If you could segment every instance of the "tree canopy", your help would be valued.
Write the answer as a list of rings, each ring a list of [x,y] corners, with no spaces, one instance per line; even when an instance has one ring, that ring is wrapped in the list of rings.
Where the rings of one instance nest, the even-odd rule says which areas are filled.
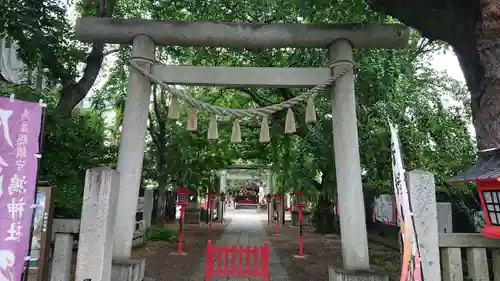
[[[410,168],[419,168],[435,173],[439,190],[458,201],[472,193],[468,186],[450,187],[443,181],[474,163],[475,142],[467,129],[471,119],[481,118],[475,105],[476,83],[471,82],[476,72],[464,70],[468,87],[429,66],[429,55],[447,48],[446,42],[455,49],[463,66],[471,66],[463,57],[472,54],[462,50],[468,43],[451,36],[462,30],[460,39],[469,35],[469,21],[478,21],[454,2],[444,8],[431,6],[431,1],[407,1],[404,5],[396,1],[315,1],[205,1],[197,0],[143,1],[120,0],[116,1],[83,1],[75,3],[77,16],[84,16],[189,20],[215,20],[252,22],[353,23],[393,23],[400,20],[419,29],[412,31],[408,47],[402,50],[355,50],[355,60],[359,64],[356,75],[356,95],[361,157],[365,197],[372,198],[381,193],[392,192],[388,119],[398,125],[402,140],[405,164]],[[66,8],[51,0],[38,1],[3,1],[0,33],[19,43],[19,56],[31,67],[45,69],[50,80],[51,101],[63,118],[55,113],[48,119],[47,137],[54,142],[47,144],[46,153],[56,148],[61,150],[42,165],[42,173],[57,184],[62,184],[71,177],[80,179],[64,189],[59,198],[62,207],[81,192],[84,169],[96,165],[115,163],[116,151],[113,146],[105,145],[108,139],[118,140],[126,92],[127,67],[130,50],[128,46],[85,45],[71,40],[72,24]],[[185,130],[186,110],[179,121],[167,119],[170,92],[156,85],[153,91],[148,130],[149,134],[143,170],[143,181],[153,182],[162,189],[184,184],[200,189],[216,185],[216,172],[234,162],[272,164],[275,185],[282,190],[303,191],[316,200],[333,198],[336,190],[332,134],[331,106],[328,91],[317,97],[318,121],[315,125],[304,124],[304,107],[294,108],[298,127],[295,136],[284,135],[285,112],[273,115],[270,123],[271,143],[259,143],[259,123],[241,122],[243,143],[230,144],[231,120],[219,119],[219,140],[207,140],[209,114],[199,113],[197,132],[189,132]],[[204,66],[318,67],[328,64],[326,51],[311,49],[282,49],[278,50],[209,48],[188,48],[157,46],[158,62]],[[287,100],[301,93],[304,89],[268,89],[189,87],[181,89],[194,97],[208,103],[234,108],[261,107]],[[106,83],[91,96],[92,108],[87,110],[73,110],[73,118],[67,119],[72,108],[89,92],[97,77],[106,53],[116,58],[107,75]],[[456,10],[455,19],[429,21],[439,15],[438,11],[447,12]],[[107,127],[102,119],[103,112],[112,112],[115,118]],[[409,13],[413,7],[417,11],[433,10],[427,13]],[[451,24],[462,20],[462,29]],[[63,167],[71,170],[63,173]],[[472,111],[468,105],[472,101]]]

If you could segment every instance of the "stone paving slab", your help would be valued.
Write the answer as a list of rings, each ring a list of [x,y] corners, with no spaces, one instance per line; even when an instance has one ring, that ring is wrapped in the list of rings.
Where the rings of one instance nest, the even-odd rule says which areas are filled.
[[[232,248],[232,245],[243,246],[258,246],[262,246],[267,239],[267,234],[264,228],[263,222],[260,214],[246,210],[235,210],[227,213],[232,217],[231,223],[227,226],[225,231],[221,238],[214,243],[218,246],[223,246],[228,245]],[[268,241],[270,252],[269,263],[270,281],[289,281],[290,279],[285,269],[281,263],[278,255],[270,243]],[[189,281],[205,281],[205,259],[203,259],[199,267],[198,272]],[[235,277],[213,277],[210,281],[243,281],[256,280],[255,278]],[[229,268],[232,268],[232,258],[228,257]],[[249,264],[253,267],[254,259],[253,254]],[[239,254],[236,255],[236,264],[239,264]],[[223,256],[220,262],[223,266],[225,257]],[[215,264],[219,261],[216,259]],[[246,262],[245,256],[243,259]],[[257,261],[260,263],[260,259]]]

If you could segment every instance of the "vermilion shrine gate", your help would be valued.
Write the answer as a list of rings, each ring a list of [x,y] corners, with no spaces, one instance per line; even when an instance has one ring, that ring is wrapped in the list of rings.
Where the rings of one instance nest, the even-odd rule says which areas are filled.
[[[113,258],[128,259],[131,253],[131,243],[134,231],[134,221],[142,167],[152,83],[167,85],[187,85],[241,87],[304,88],[322,89],[330,87],[332,105],[334,146],[339,205],[344,269],[350,271],[366,271],[370,269],[363,197],[358,139],[353,69],[353,48],[402,48],[406,46],[409,36],[408,29],[401,25],[366,25],[260,24],[225,22],[132,20],[95,18],[81,18],[76,23],[76,39],[89,43],[132,44],[131,64],[117,168],[120,174],[119,193],[113,252]],[[331,65],[321,68],[228,67],[209,67],[162,65],[155,62],[155,44],[163,45],[241,48],[327,48]],[[230,116],[237,118],[250,117],[262,118],[263,125],[267,126],[267,117],[280,110],[289,110],[293,105],[307,100],[317,94],[312,92],[274,106],[249,110],[226,109],[200,103],[175,94],[195,110],[208,110],[214,114]],[[196,129],[196,119],[190,117],[188,129]],[[287,132],[294,132],[295,124],[287,121],[291,129]],[[265,135],[260,139],[269,139]],[[241,141],[241,137],[234,138]]]

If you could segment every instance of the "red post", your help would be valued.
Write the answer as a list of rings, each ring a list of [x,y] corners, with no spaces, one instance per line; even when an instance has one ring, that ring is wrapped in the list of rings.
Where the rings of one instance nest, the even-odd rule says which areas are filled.
[[[280,212],[279,211],[279,207],[277,207],[281,204],[280,199],[281,198],[279,193],[277,193],[274,195],[276,202],[276,209],[278,210],[277,214],[277,218],[275,228],[276,235],[277,234],[279,233],[279,225],[281,218]]]
[[[303,218],[302,207],[299,207],[299,256],[303,256]]]
[[[179,227],[179,231],[178,248],[178,252],[181,253],[182,253],[182,242],[183,230],[184,212],[184,205],[181,205],[180,216]]]
[[[271,213],[270,213],[272,209],[272,196],[269,192],[265,197],[266,199],[267,207],[267,211],[268,215],[267,216],[268,221],[268,226],[270,226],[272,219],[273,214]]]
[[[267,207],[267,212],[268,214],[267,219],[267,223],[269,227],[270,225],[270,215],[271,217],[270,210],[270,205],[268,202]]]
[[[299,256],[297,257],[304,257],[303,254],[303,210],[306,206],[306,201],[302,198],[303,193],[299,191],[295,193],[296,199],[296,207],[298,208],[299,218]]]
[[[207,242],[206,254],[206,258],[205,273],[206,271],[205,277],[205,281],[210,281],[211,278],[214,270],[214,263],[213,252],[214,254],[213,247],[210,239]]]
[[[207,204],[207,208],[208,224],[208,232],[211,233],[212,229],[212,224],[211,226],[212,218],[211,200],[210,195],[206,197],[208,197]]]
[[[263,246],[261,248],[261,271],[260,269],[261,276],[264,280],[265,281],[269,281],[269,247],[268,242],[264,242]]]

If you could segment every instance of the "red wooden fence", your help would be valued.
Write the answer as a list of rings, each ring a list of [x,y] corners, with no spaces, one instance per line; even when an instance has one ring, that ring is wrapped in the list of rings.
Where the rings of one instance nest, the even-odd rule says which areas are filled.
[[[267,241],[261,246],[248,247],[234,245],[231,247],[228,245],[218,247],[213,245],[210,240],[207,242],[206,255],[206,261],[205,268],[206,272],[205,277],[205,281],[210,281],[212,277],[217,276],[234,277],[261,278],[265,281],[269,281],[269,247]],[[253,259],[253,269],[251,266],[252,257]],[[260,258],[260,265],[259,262],[259,256]]]

